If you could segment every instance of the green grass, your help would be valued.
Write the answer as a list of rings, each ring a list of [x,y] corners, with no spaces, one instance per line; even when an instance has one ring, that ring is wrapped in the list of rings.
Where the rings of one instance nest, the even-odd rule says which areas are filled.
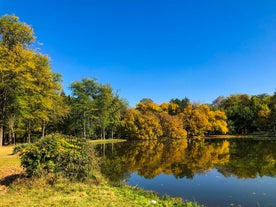
[[[3,184],[3,181],[9,176],[22,172],[22,168],[20,166],[20,161],[17,155],[11,155],[13,147],[2,147],[0,150],[0,170],[2,169],[5,173],[0,175],[0,205],[4,207],[9,207],[16,206],[25,207],[38,206],[43,207],[49,206],[84,207],[88,206],[103,207],[142,206],[140,207],[149,206],[168,206],[199,207],[196,203],[189,202],[183,203],[181,198],[161,197],[156,194],[157,193],[147,191],[137,188],[128,186],[123,184],[117,185],[111,184],[104,179],[97,182],[84,183],[76,182],[70,182],[69,180],[60,178],[54,185],[49,184],[45,178],[41,178],[31,179],[23,177],[21,179],[17,179],[8,187]]]
[[[107,206],[159,206],[180,206],[195,207],[199,205],[189,203],[184,204],[181,199],[173,198],[161,198],[154,193],[123,185],[119,186],[113,186],[107,183],[103,183],[99,185],[79,183],[71,183],[65,180],[61,180],[52,186],[41,180],[37,179],[34,181],[18,184],[14,184],[8,192],[4,195],[0,195],[1,202],[1,206],[20,206],[24,207],[31,206],[63,206],[72,207],[100,206],[98,207]]]

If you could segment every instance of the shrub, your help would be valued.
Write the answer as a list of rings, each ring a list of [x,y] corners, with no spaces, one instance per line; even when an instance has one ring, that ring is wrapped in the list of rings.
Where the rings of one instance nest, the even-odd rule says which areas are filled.
[[[40,176],[51,173],[57,176],[62,176],[70,178],[72,180],[77,180],[82,181],[86,180],[90,178],[94,178],[98,170],[98,163],[95,157],[94,152],[92,147],[89,147],[87,143],[83,140],[71,137],[66,137],[62,135],[58,134],[52,134],[54,135],[49,135],[33,144],[30,145],[22,150],[21,155],[20,153],[21,164],[26,170],[27,176]]]
[[[27,143],[21,143],[23,144],[18,144],[14,147],[13,152],[13,154],[16,154],[20,152],[25,148],[30,145]]]

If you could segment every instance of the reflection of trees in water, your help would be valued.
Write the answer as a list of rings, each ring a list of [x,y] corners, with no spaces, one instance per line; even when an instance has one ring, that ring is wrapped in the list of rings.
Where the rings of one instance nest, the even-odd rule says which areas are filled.
[[[196,174],[201,174],[211,169],[216,168],[225,176],[229,176],[233,175],[242,178],[253,178],[259,175],[276,176],[276,142],[248,141],[239,140],[233,141],[229,140],[188,140],[182,139],[180,140],[164,140],[160,141],[154,140],[150,141],[128,142],[114,145],[114,147],[108,146],[106,148],[105,154],[104,170],[108,176],[112,176],[118,180],[126,179],[131,172],[138,172],[139,175],[148,178],[152,178],[163,173],[168,175],[172,174],[177,178],[192,178]],[[115,150],[112,154],[111,149]]]
[[[221,164],[227,162],[229,157],[229,142],[225,141],[218,144],[209,144],[202,141],[195,141],[188,143],[187,140],[181,139],[182,140],[160,141],[155,140],[151,141],[144,141],[129,143],[120,144],[120,147],[116,147],[114,154],[105,151],[105,161],[103,165],[103,171],[110,176],[113,174],[117,174],[121,171],[118,169],[123,169],[122,173],[128,169],[132,172],[138,172],[139,175],[148,178],[152,178],[162,173],[168,174],[172,174],[176,177],[180,178],[185,177],[192,178],[195,173],[203,173],[207,170],[212,169],[217,164]]]
[[[237,140],[231,144],[230,153],[231,151],[231,156],[228,163],[222,166],[219,166],[218,169],[220,173],[227,177],[230,176],[236,176],[239,178],[255,178],[258,176],[269,176],[274,177],[276,174],[276,143],[275,141]]]

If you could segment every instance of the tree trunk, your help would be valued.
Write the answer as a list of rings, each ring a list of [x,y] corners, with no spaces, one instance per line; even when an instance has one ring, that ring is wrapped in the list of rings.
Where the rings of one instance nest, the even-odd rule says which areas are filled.
[[[9,146],[12,142],[12,134],[13,134],[11,129],[10,128],[9,133],[8,144]]]
[[[0,147],[3,146],[4,136],[4,129],[5,113],[5,108],[7,96],[6,97],[7,91],[5,87],[3,90],[2,88],[0,95],[1,93],[0,101],[1,105],[0,114]],[[3,79],[1,81],[3,84]]]
[[[42,131],[42,138],[46,137],[45,136],[46,122],[47,121],[43,120]]]
[[[83,138],[87,139],[86,138],[86,123],[85,116],[85,112],[83,112]]]
[[[9,131],[8,144],[12,144],[13,140],[14,132],[14,127],[16,119],[16,117],[14,114],[8,117],[8,125]]]
[[[102,130],[103,136],[104,141],[106,137],[106,135],[105,128],[103,128]]]
[[[13,133],[13,144],[16,145],[16,135],[17,134]]]

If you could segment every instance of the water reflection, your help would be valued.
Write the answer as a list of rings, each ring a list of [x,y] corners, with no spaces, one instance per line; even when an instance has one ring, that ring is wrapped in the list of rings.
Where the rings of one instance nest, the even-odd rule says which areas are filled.
[[[254,178],[258,176],[276,176],[276,141],[248,140],[238,140],[161,140],[129,142],[121,143],[113,145],[107,145],[97,146],[98,152],[104,157],[103,168],[103,173],[112,179],[117,181],[126,179],[131,172],[138,172],[138,175],[148,179],[152,178],[163,173],[168,175],[172,174],[177,178],[193,178],[195,174],[202,174],[211,169],[215,168],[226,177],[231,176],[235,176],[239,178]]]
[[[103,158],[102,167],[103,173],[113,181],[118,181],[127,180],[128,184],[138,186],[148,190],[152,190],[164,195],[168,195],[180,197],[190,200],[195,200],[206,206],[240,206],[244,207],[249,206],[275,206],[276,200],[275,194],[276,188],[276,141],[244,139],[222,140],[209,140],[171,140],[128,142],[111,145],[98,145],[97,150]]]

